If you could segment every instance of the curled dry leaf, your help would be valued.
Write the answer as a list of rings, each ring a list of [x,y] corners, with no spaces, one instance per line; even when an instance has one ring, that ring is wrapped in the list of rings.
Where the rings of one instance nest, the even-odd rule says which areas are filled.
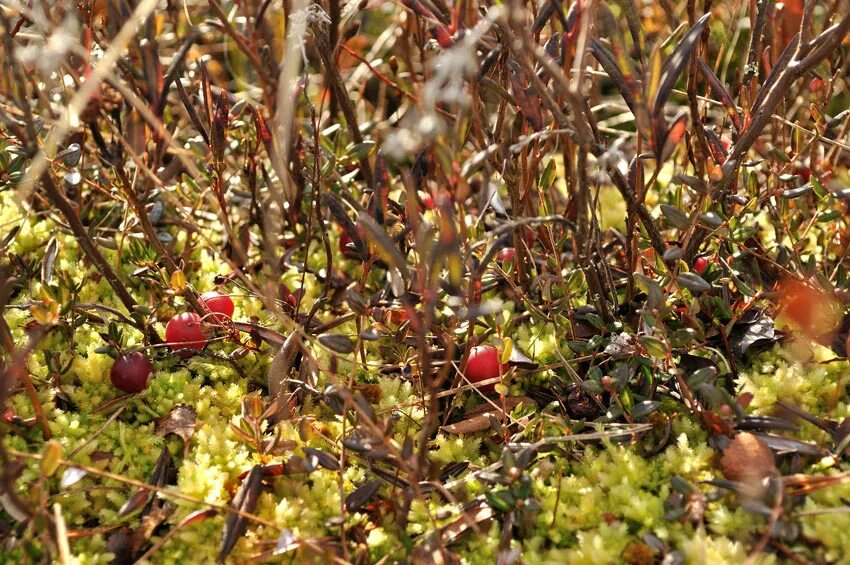
[[[500,408],[495,408],[491,404],[487,403],[467,411],[465,419],[455,423],[444,426],[441,428],[444,432],[457,435],[464,434],[473,433],[486,430],[491,428],[491,418],[504,416],[504,411]],[[533,405],[534,401],[530,398],[525,396],[519,396],[517,397],[506,397],[505,402],[505,407],[508,413],[512,411],[521,404]]]
[[[730,480],[748,483],[758,483],[763,479],[778,473],[773,453],[767,444],[751,433],[743,432],[736,435],[724,452],[720,462],[724,476]]]
[[[268,379],[268,385],[269,393],[272,399],[280,398],[281,394],[286,390],[285,384],[289,377],[289,374],[295,360],[296,354],[301,350],[301,339],[297,332],[292,332],[286,339],[275,356],[269,368]]]
[[[167,414],[161,418],[157,424],[156,431],[157,435],[161,436],[165,436],[172,433],[178,436],[187,444],[195,432],[196,416],[196,410],[191,406],[184,404],[178,404]]]

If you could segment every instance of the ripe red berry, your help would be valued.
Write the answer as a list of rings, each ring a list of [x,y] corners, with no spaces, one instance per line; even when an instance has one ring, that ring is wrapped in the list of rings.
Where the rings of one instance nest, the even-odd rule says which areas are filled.
[[[799,176],[803,183],[807,183],[811,180],[812,171],[810,167],[798,167],[794,169],[794,173]]]
[[[120,390],[125,392],[132,393],[140,392],[146,388],[151,377],[153,369],[151,364],[147,357],[141,352],[134,352],[130,353],[123,353],[117,357],[110,371],[110,379],[113,385]]]
[[[496,347],[487,345],[473,347],[469,355],[464,372],[464,374],[469,381],[474,384],[500,376],[507,371],[507,366],[500,363],[500,352]],[[480,392],[490,392],[494,390],[496,384],[489,384],[479,387]]]
[[[507,247],[500,250],[497,255],[497,260],[501,262],[512,260],[515,258],[516,251],[514,247]]]
[[[698,257],[694,262],[694,269],[696,273],[701,275],[706,269],[708,265],[708,260],[704,257]]]
[[[166,326],[166,342],[172,350],[189,348],[192,349],[201,349],[206,345],[207,341],[206,337],[201,330],[201,317],[196,313],[191,313],[187,312],[173,316]]]
[[[213,314],[212,318],[219,322],[223,322],[232,317],[235,309],[232,299],[227,295],[214,290],[205,293],[200,296],[199,302],[204,309],[209,313]]]
[[[426,192],[420,192],[422,203],[425,209],[429,210],[433,210],[435,207],[435,203],[433,198],[431,194]]]

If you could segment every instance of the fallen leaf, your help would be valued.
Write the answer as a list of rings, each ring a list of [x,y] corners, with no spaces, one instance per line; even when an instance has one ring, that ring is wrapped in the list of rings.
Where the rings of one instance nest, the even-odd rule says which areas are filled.
[[[160,436],[165,436],[172,433],[178,436],[187,444],[195,432],[196,418],[197,414],[194,408],[185,404],[179,404],[173,407],[171,411],[160,419],[156,428],[156,434]]]
[[[473,433],[486,430],[491,428],[491,418],[502,416],[504,413],[500,407],[498,409],[487,403],[468,411],[464,420],[441,427],[444,432],[455,435]],[[517,397],[507,397],[505,400],[505,407],[508,413],[512,412],[519,404],[533,404],[534,402],[531,398],[523,396]]]
[[[748,483],[757,483],[767,477],[778,473],[775,462],[774,454],[765,442],[752,433],[743,432],[737,434],[724,451],[720,463],[725,477],[730,480]]]

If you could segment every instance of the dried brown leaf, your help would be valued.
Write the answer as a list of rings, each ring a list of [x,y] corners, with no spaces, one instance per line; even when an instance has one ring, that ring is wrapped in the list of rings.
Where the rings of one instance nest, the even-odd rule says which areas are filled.
[[[487,403],[472,409],[467,412],[467,418],[458,422],[444,426],[440,429],[449,434],[459,435],[473,433],[486,430],[491,428],[491,418],[504,416],[504,411],[500,408],[498,409]],[[505,398],[505,407],[508,413],[521,404],[535,404],[531,398],[523,396]]]
[[[756,483],[769,476],[775,475],[778,471],[776,467],[774,455],[770,448],[754,434],[743,432],[736,435],[724,452],[720,462],[724,476],[730,480],[748,483]]]
[[[172,433],[183,439],[184,443],[188,443],[195,431],[196,419],[197,414],[194,408],[185,404],[178,404],[167,414],[161,418],[157,424],[156,431],[157,435],[161,436],[165,436]]]

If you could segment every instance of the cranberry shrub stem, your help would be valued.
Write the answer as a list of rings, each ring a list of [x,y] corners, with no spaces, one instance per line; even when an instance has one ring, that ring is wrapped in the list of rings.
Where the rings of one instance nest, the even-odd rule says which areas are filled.
[[[132,317],[135,312],[137,304],[123,283],[100,252],[71,204],[57,186],[47,171],[41,178],[47,197],[56,208],[62,213],[83,251],[108,282]],[[143,330],[152,344],[163,343],[153,326],[140,324],[136,327]]]

